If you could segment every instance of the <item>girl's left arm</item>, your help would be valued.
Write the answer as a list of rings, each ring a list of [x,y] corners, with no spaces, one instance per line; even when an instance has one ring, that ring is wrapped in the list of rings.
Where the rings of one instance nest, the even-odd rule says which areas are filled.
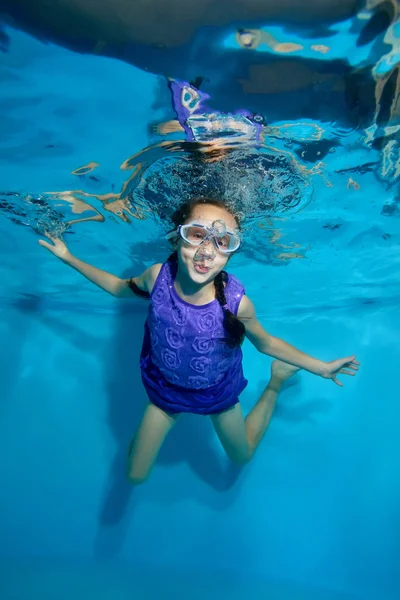
[[[337,385],[342,386],[342,383],[335,377],[339,374],[354,375],[358,369],[359,363],[354,355],[328,362],[321,361],[302,352],[281,339],[270,335],[262,326],[257,318],[253,304],[247,296],[243,296],[239,306],[237,317],[242,321],[246,329],[246,336],[249,340],[259,351],[272,357],[306,370],[314,374],[328,379],[332,379]]]

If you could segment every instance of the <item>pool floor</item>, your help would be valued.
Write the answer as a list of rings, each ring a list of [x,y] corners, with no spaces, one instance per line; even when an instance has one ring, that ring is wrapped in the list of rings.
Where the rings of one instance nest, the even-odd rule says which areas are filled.
[[[238,579],[234,573],[211,574],[200,571],[194,572],[163,569],[133,569],[126,565],[122,567],[108,563],[92,565],[64,563],[26,562],[15,560],[0,561],[0,599],[5,600],[88,600],[94,598],[98,600],[217,600],[258,600],[263,597],[272,600],[362,600],[353,596],[327,591],[315,590],[286,583],[266,582],[256,580],[250,575]]]

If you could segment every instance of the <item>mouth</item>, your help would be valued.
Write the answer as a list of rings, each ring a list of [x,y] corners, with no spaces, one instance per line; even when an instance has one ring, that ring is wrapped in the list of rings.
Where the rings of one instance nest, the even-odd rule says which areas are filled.
[[[200,273],[204,274],[209,272],[210,268],[210,267],[204,264],[196,263],[195,261],[194,266],[195,270]]]

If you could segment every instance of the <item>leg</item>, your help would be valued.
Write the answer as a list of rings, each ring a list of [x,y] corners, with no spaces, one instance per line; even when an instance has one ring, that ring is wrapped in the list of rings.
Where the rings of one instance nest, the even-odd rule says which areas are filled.
[[[141,423],[133,439],[129,450],[127,475],[129,480],[136,485],[145,482],[148,477],[157,457],[163,442],[166,436],[176,421],[178,415],[170,415],[154,405],[150,403],[147,407]]]
[[[291,376],[300,369],[279,361],[273,361],[271,371],[271,378],[266,388],[257,403],[244,420],[239,404],[225,412],[212,416],[213,425],[224,449],[231,460],[238,464],[245,464],[252,458],[266,431],[270,422],[277,398],[285,380]]]

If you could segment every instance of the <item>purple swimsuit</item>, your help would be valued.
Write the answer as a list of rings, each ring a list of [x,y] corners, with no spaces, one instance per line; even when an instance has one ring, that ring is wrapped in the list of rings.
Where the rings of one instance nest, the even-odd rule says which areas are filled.
[[[238,397],[248,383],[243,374],[242,365],[242,351],[240,347],[232,348],[224,341],[227,335],[223,326],[223,310],[217,299],[205,305],[197,306],[187,303],[178,296],[174,284],[178,264],[174,262],[168,261],[163,264],[151,294],[140,361],[143,384],[152,403],[169,413],[187,412],[206,415],[221,412],[235,405],[238,401]],[[242,297],[245,292],[244,288],[237,278],[228,274],[225,294],[229,310],[236,315]]]

